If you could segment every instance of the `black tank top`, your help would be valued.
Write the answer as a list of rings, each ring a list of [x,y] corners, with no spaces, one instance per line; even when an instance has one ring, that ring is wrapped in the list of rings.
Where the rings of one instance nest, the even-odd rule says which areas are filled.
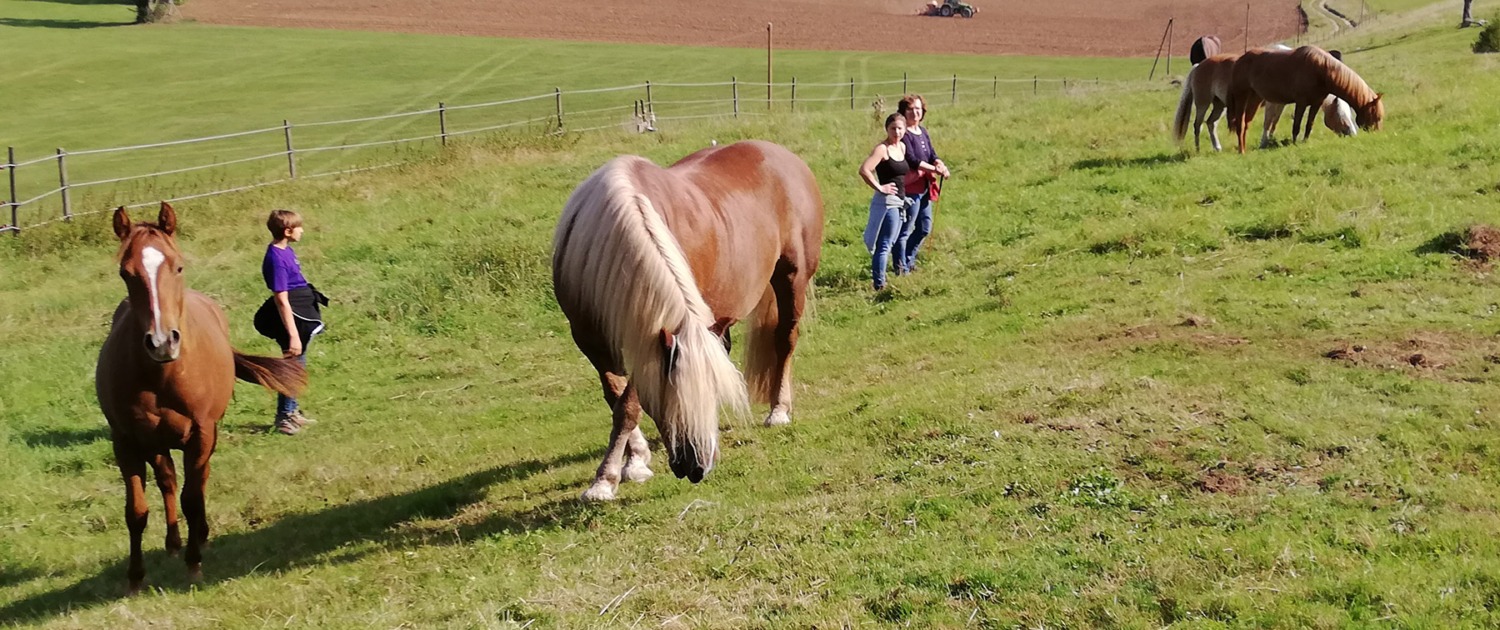
[[[904,194],[904,178],[910,171],[910,167],[904,159],[898,161],[889,157],[889,147],[886,147],[886,158],[880,161],[875,168],[875,173],[879,184],[895,183],[897,194]]]

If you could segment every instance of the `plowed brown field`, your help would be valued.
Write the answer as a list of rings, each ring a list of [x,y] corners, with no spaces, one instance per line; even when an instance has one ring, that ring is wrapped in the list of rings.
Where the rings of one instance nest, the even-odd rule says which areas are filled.
[[[1202,34],[1219,34],[1227,51],[1241,48],[1246,38],[1246,3],[1212,0],[974,0],[981,12],[972,19],[917,16],[922,0],[504,0],[194,0],[183,5],[186,16],[206,23],[620,42],[743,47],[763,47],[766,23],[773,22],[777,48],[949,53],[1118,56],[1150,56],[1157,51],[1168,18],[1175,18],[1174,52],[1184,55],[1188,42]],[[1260,44],[1295,35],[1299,27],[1298,0],[1258,0],[1249,12],[1249,43]]]

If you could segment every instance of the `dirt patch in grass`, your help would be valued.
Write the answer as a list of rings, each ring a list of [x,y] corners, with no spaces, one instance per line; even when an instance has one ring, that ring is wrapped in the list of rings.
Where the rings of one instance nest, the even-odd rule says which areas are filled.
[[[1207,493],[1237,495],[1242,493],[1249,487],[1249,483],[1244,477],[1222,470],[1210,470],[1203,474],[1196,483],[1197,488]]]
[[[1492,352],[1493,343],[1477,340],[1456,340],[1440,333],[1417,333],[1403,340],[1384,342],[1342,342],[1324,353],[1325,358],[1360,366],[1390,369],[1414,368],[1422,370],[1437,370],[1449,367],[1465,356],[1484,356]]]

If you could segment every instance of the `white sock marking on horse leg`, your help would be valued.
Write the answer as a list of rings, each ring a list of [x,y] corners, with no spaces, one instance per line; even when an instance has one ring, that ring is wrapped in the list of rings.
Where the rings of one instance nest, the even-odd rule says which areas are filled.
[[[165,258],[161,251],[153,247],[145,247],[141,253],[141,260],[148,277],[148,289],[151,299],[151,310],[153,319],[152,334],[155,339],[163,339],[165,336],[161,330],[158,290],[158,275],[159,269]]]

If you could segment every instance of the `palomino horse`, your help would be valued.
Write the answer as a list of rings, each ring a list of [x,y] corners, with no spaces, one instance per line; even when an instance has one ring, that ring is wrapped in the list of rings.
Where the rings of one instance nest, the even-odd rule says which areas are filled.
[[[1214,151],[1222,150],[1217,134],[1217,125],[1228,104],[1228,93],[1232,70],[1239,53],[1229,53],[1210,57],[1194,66],[1184,81],[1183,90],[1174,117],[1173,133],[1176,141],[1181,142],[1185,135],[1191,106],[1195,111],[1193,126],[1195,141],[1195,150],[1201,150],[1200,131],[1204,122],[1205,112],[1212,106],[1208,119],[1208,132]]]
[[[1302,107],[1321,106],[1329,93],[1349,103],[1354,110],[1356,123],[1363,129],[1379,130],[1384,113],[1383,100],[1354,71],[1321,49],[1311,46],[1304,46],[1293,51],[1253,50],[1245,53],[1235,62],[1230,83],[1228,106],[1231,125],[1237,134],[1239,152],[1244,153],[1250,123],[1262,102],[1292,104]],[[1294,117],[1294,125],[1300,122],[1300,117]]]
[[[96,395],[110,426],[115,457],[126,487],[125,519],[130,534],[129,593],[139,592],[143,581],[142,536],[149,518],[144,488],[147,464],[151,466],[164,502],[167,550],[174,555],[182,548],[176,505],[177,477],[170,449],[182,450],[185,475],[181,499],[183,514],[188,522],[189,536],[185,558],[191,580],[201,579],[201,549],[210,533],[205,511],[205,490],[217,436],[217,424],[229,404],[236,376],[293,397],[306,386],[306,371],[294,360],[243,355],[231,347],[226,316],[211,299],[183,286],[183,259],[175,240],[176,216],[170,205],[163,203],[156,223],[132,223],[123,206],[115,211],[112,227],[122,243],[118,252],[119,272],[129,295],[115,310],[111,330],[100,352],[96,373]]]
[[[638,426],[642,410],[656,421],[675,476],[697,483],[710,471],[718,455],[718,408],[724,404],[743,413],[748,407],[746,384],[728,357],[729,326],[749,318],[746,363],[750,392],[772,405],[765,425],[788,424],[792,399],[791,360],[810,283],[819,263],[824,219],[822,200],[812,172],[801,159],[779,145],[755,140],[700,150],[665,169],[639,156],[622,156],[608,162],[579,185],[567,202],[554,238],[553,270],[554,290],[577,345],[598,372],[605,400],[613,412],[613,427],[607,451],[591,487],[582,495],[585,500],[613,500],[621,475],[636,482],[651,478],[649,447]]]

